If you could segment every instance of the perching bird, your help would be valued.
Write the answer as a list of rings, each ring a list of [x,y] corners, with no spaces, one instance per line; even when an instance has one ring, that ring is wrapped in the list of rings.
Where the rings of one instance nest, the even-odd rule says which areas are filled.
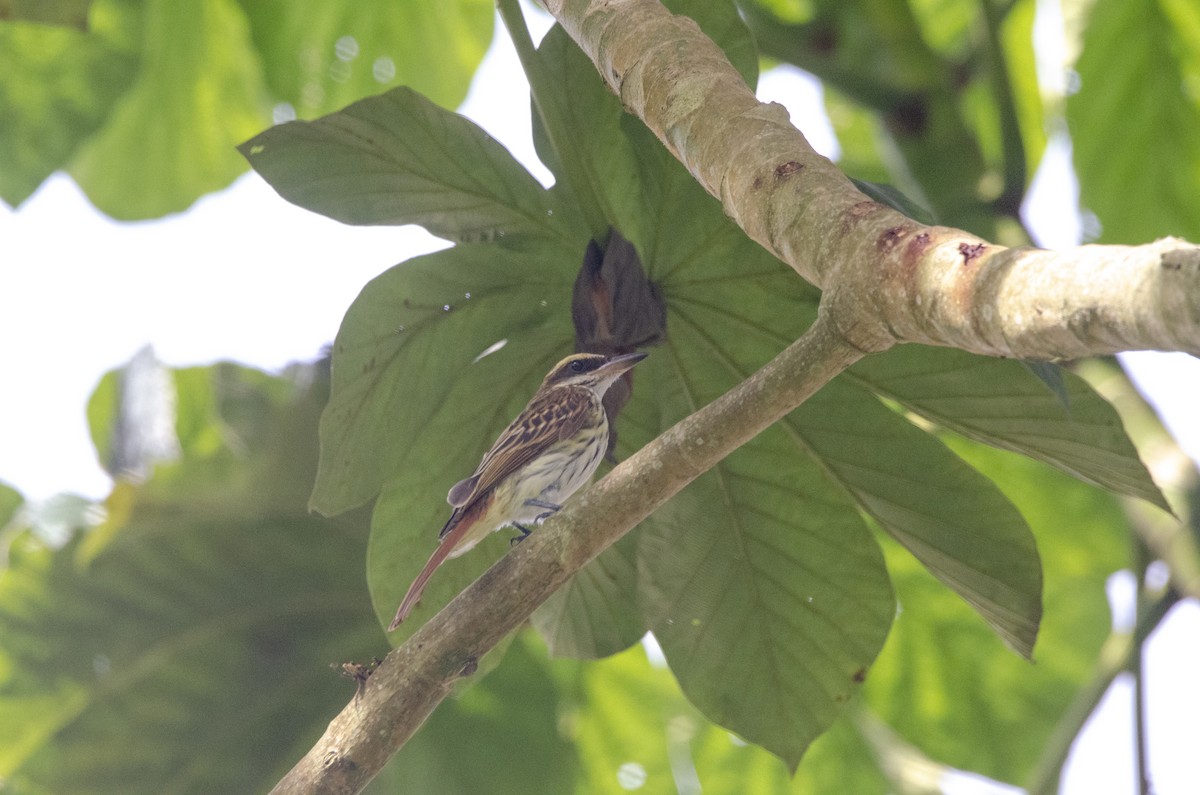
[[[493,531],[513,525],[526,537],[530,531],[525,525],[542,520],[559,509],[564,501],[588,481],[606,453],[609,429],[601,398],[612,383],[646,356],[643,352],[610,356],[584,353],[568,356],[553,367],[521,414],[504,430],[470,477],[453,485],[446,498],[454,510],[439,535],[440,543],[403,598],[389,631],[396,629],[419,600],[429,578],[444,560],[464,554]]]

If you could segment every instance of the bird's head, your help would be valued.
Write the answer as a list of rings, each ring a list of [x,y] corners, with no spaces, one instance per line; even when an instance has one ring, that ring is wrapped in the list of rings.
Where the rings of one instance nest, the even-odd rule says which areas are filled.
[[[542,390],[563,386],[581,386],[591,389],[601,396],[615,380],[647,356],[647,354],[638,352],[628,354],[608,356],[598,354],[582,353],[574,354],[563,359],[552,368],[541,385]]]

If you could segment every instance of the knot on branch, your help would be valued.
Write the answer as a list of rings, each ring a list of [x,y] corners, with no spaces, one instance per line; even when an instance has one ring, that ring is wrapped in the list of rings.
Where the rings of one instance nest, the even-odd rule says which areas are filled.
[[[321,760],[321,765],[324,771],[342,771],[349,772],[357,769],[357,765],[351,758],[344,756],[340,748],[334,747],[325,752]]]

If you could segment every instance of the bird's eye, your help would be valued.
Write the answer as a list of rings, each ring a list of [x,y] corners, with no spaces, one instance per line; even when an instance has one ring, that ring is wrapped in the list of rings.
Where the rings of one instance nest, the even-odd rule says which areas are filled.
[[[571,362],[570,367],[571,370],[576,373],[583,372],[585,368],[584,362],[581,360],[576,360]]]

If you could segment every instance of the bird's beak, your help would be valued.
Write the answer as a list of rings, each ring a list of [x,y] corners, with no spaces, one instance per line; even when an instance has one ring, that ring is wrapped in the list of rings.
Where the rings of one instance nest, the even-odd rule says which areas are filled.
[[[626,354],[612,357],[606,362],[594,371],[594,372],[602,377],[614,377],[619,376],[629,370],[639,362],[645,358],[649,354],[638,352]]]

